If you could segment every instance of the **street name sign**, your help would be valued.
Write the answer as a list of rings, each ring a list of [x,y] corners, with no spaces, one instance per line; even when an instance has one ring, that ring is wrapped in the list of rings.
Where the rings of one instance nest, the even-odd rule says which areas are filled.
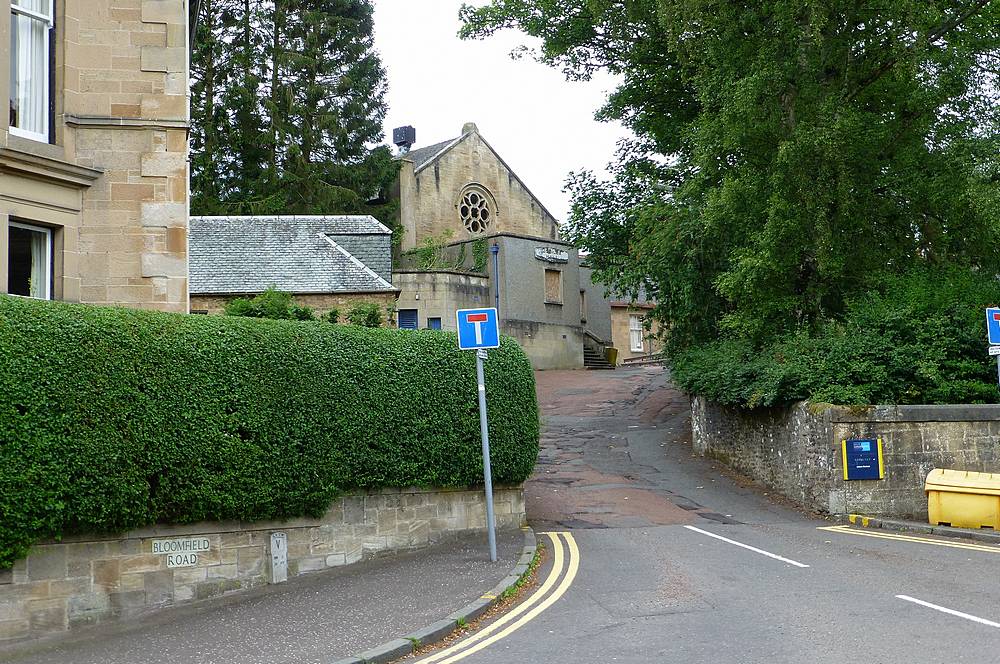
[[[499,333],[497,312],[496,308],[481,308],[479,309],[463,309],[456,312],[460,349],[471,350],[499,347]]]
[[[153,540],[151,546],[151,553],[159,555],[166,555],[167,568],[188,567],[196,566],[199,561],[199,553],[209,551],[211,545],[209,537],[192,537],[175,539]]]
[[[874,480],[885,479],[882,439],[848,439],[842,441],[842,453],[844,480]]]
[[[456,314],[460,350],[476,350],[476,361],[477,383],[485,489],[488,539],[491,562],[497,562],[495,525],[487,412],[486,394],[483,362],[489,358],[487,349],[499,347],[499,333],[497,308],[457,309]]]

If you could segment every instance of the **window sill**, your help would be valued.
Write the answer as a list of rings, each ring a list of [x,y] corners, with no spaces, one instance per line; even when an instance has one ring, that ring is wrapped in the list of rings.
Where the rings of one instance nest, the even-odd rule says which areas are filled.
[[[548,300],[546,300],[543,302],[547,305],[556,305],[561,306],[565,303],[561,302]]]

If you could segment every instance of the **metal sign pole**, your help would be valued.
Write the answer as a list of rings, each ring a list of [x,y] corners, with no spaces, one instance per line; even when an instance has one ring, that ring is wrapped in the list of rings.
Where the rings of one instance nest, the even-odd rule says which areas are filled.
[[[478,398],[480,418],[482,449],[484,468],[488,536],[491,562],[497,562],[497,556],[494,512],[490,454],[485,385],[483,361],[487,356],[487,351],[483,349],[478,349],[476,362],[478,386]]]

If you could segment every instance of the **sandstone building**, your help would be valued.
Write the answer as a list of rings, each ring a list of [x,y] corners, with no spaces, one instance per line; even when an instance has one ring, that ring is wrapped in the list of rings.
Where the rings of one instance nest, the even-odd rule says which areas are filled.
[[[611,300],[611,336],[614,346],[617,350],[617,360],[619,364],[631,359],[639,359],[657,355],[662,351],[658,337],[660,327],[656,321],[647,320],[655,304],[647,298],[645,292],[640,292],[637,298],[632,299],[620,298]]]
[[[583,367],[585,346],[589,356],[600,362],[611,341],[610,307],[601,287],[594,287],[575,247],[560,238],[558,222],[484,138],[474,123],[467,123],[457,138],[418,149],[409,149],[415,134],[411,128],[398,129],[396,142],[403,147],[398,193],[401,254],[393,278],[399,290],[399,327],[456,329],[455,309],[497,306],[503,332],[518,339],[537,369]]]
[[[10,18],[0,22],[0,88],[8,90],[9,114],[0,118],[0,293],[101,304],[115,304],[183,312],[187,310],[187,212],[188,50],[187,7],[183,0],[0,0]]]

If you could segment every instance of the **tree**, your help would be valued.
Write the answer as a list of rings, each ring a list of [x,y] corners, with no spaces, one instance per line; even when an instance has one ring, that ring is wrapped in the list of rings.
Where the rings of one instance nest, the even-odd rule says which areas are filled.
[[[568,226],[571,238],[588,248],[600,278],[628,290],[644,284],[661,305],[657,313],[669,331],[670,348],[682,348],[720,336],[749,339],[758,344],[794,330],[812,331],[843,313],[848,298],[879,286],[884,277],[924,265],[962,265],[994,275],[1000,267],[1000,193],[1000,120],[997,73],[1000,69],[1000,3],[978,0],[944,3],[927,0],[824,0],[817,2],[722,3],[715,0],[495,0],[485,7],[462,7],[463,36],[477,39],[511,26],[543,41],[538,57],[581,79],[602,68],[622,78],[597,117],[622,120],[637,137],[620,152],[610,181],[600,182],[591,173],[576,173],[567,184],[575,199]]]
[[[195,213],[288,213],[311,214],[368,213],[390,224],[395,213],[387,195],[398,171],[388,147],[375,145],[382,140],[381,124],[387,109],[385,73],[373,44],[373,11],[370,0],[277,0],[265,4],[248,0],[203,0],[197,43],[192,60],[193,84],[192,208]]]

